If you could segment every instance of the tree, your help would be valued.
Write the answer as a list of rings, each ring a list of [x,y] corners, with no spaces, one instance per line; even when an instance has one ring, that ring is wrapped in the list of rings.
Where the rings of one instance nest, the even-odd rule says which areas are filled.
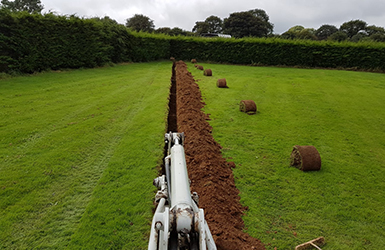
[[[170,30],[170,35],[173,36],[179,36],[177,35],[184,36],[192,36],[193,34],[191,32],[180,29],[182,28],[175,27]]]
[[[239,12],[231,13],[229,17],[224,19],[224,28],[225,32],[237,38],[249,36],[260,37],[265,37],[273,32],[273,24],[269,22],[269,18],[265,11],[260,9],[250,10],[251,11]]]
[[[327,39],[334,41],[340,41],[338,42],[344,41],[348,39],[348,35],[344,32],[342,31],[338,31],[334,33]]]
[[[373,25],[369,26],[368,25],[365,29],[365,33],[366,32],[368,36],[371,36],[375,34],[380,34],[385,35],[385,29],[382,27],[380,27]]]
[[[208,33],[221,33],[222,31],[223,22],[221,18],[211,15],[213,16],[207,17],[205,21],[208,25]]]
[[[315,29],[311,28],[306,28],[302,30],[298,33],[297,39],[298,37],[298,39],[307,40],[315,40],[318,38],[315,35]]]
[[[336,26],[332,25],[325,24],[321,26],[315,31],[315,36],[320,40],[324,40],[328,39],[331,35],[338,31],[338,28]]]
[[[358,34],[361,31],[365,31],[367,24],[365,21],[359,20],[351,20],[353,21],[346,22],[341,25],[339,30],[346,33],[348,37],[348,38],[352,38],[353,36]]]
[[[135,14],[134,16],[126,20],[126,27],[127,27],[136,31],[150,32],[154,31],[155,26],[152,20],[148,17],[141,14]]]
[[[194,32],[198,34],[199,35],[203,34],[204,33],[209,33],[209,29],[210,27],[209,23],[200,21],[197,21],[195,24],[195,25],[192,30]]]
[[[118,25],[118,22],[116,20],[112,19],[108,16],[106,16],[102,18],[98,17],[96,17],[90,18],[93,20],[104,23],[104,24],[117,25]]]
[[[261,9],[256,9],[248,11],[250,12],[257,17],[261,18],[263,21],[267,22],[269,21],[269,17],[265,11]]]
[[[281,37],[285,39],[297,39],[298,37],[298,35],[301,31],[305,29],[303,26],[297,25],[292,27],[287,31],[282,34]]]
[[[222,32],[223,20],[216,16],[211,15],[213,16],[208,17],[205,21],[198,21],[196,22],[194,27],[193,27],[192,31],[199,35],[206,33],[220,33]]]
[[[360,32],[358,33],[352,37],[351,36],[350,41],[354,42],[358,42],[365,39],[366,37],[367,39],[367,34],[364,32]]]
[[[175,27],[172,29],[168,27],[163,27],[161,28],[157,28],[159,29],[155,30],[155,33],[160,34],[166,34],[172,36],[179,36],[177,35],[184,36],[194,36],[194,33],[187,31],[180,29],[182,28]]]
[[[377,33],[374,34],[369,37],[370,41],[371,40],[378,42],[385,42],[385,34]]]
[[[171,28],[167,27],[162,27],[157,29],[156,28],[155,33],[160,34],[165,34],[170,35],[171,31]]]
[[[41,13],[41,12],[44,8],[40,0],[16,0],[12,1],[6,0],[2,0],[1,3],[1,7],[7,9],[8,9],[13,12],[26,11],[30,13]]]
[[[310,28],[304,28],[303,26],[297,25],[298,26],[294,26],[280,36],[285,39],[295,39],[312,40],[316,40],[316,36],[314,35],[315,31],[314,29]]]

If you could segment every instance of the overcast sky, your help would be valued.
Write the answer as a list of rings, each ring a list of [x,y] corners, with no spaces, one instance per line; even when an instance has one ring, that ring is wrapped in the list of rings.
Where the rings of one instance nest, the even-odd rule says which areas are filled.
[[[258,1],[252,0],[238,0],[234,1],[228,0],[40,0],[45,7],[43,12],[51,11],[60,14],[70,15],[75,14],[81,17],[102,17],[107,16],[124,25],[127,19],[137,14],[143,14],[153,20],[156,28],[165,27],[173,28],[178,27],[184,30],[191,31],[194,26],[196,21],[203,21],[208,17],[212,15],[222,18],[228,17],[230,13],[250,10],[253,9],[264,9],[270,18],[270,22],[274,24],[274,33],[281,34],[296,25],[301,25],[307,28],[318,28],[324,24],[330,24],[334,25],[338,28],[343,23],[347,21],[359,19],[365,21],[370,25],[385,27],[385,0],[262,0]]]

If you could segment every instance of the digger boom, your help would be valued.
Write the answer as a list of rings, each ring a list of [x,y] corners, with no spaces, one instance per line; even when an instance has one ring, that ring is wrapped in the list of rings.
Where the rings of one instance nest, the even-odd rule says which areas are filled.
[[[208,226],[204,218],[204,213],[203,209],[198,208],[198,196],[195,192],[191,194],[183,144],[184,142],[184,133],[170,133],[165,134],[165,141],[167,148],[167,155],[164,160],[165,164],[165,174],[154,179],[154,184],[159,190],[155,196],[155,200],[158,204],[152,221],[150,237],[148,247],[149,250],[216,250],[216,246]]]

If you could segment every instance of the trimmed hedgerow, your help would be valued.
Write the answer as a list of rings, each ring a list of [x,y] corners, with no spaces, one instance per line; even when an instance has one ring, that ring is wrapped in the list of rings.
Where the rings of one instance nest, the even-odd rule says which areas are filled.
[[[345,68],[385,71],[385,43],[376,43],[372,42],[360,43],[300,40],[286,40],[274,38],[252,38],[236,39],[189,37],[173,37],[165,35],[131,32],[124,25],[105,22],[95,19],[85,19],[74,16],[58,16],[51,13],[45,14],[31,14],[24,12],[12,13],[1,10],[0,15],[0,72],[8,72],[12,71],[28,73],[50,69],[90,67],[100,66],[110,62],[115,63],[131,61],[136,62],[143,62],[163,59],[167,59],[172,56],[178,59],[189,60],[194,57],[200,61],[207,61],[238,64],[295,66],[306,67]]]
[[[347,68],[368,69],[385,70],[385,43],[349,43],[327,42],[296,40],[288,40],[268,38],[227,39],[221,38],[212,39],[202,38],[192,38],[180,38],[171,40],[172,55],[177,58],[189,59],[190,58],[196,58],[201,61],[210,61],[239,64],[274,65],[296,66],[309,67],[326,67],[334,68],[338,67]]]
[[[169,42],[161,36],[149,36],[142,33],[132,33],[123,25],[106,23],[92,19],[85,19],[74,16],[57,16],[51,13],[43,15],[39,14],[30,14],[25,12],[15,13],[10,13],[2,11],[0,15],[0,71],[5,72],[13,71],[29,73],[50,69],[90,67],[100,66],[110,62],[114,63],[132,61],[150,61],[169,57]]]

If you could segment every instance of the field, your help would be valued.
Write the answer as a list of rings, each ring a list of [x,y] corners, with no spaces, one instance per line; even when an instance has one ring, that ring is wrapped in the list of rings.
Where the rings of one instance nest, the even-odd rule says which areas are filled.
[[[152,186],[152,180],[159,174],[157,169],[163,154],[163,142],[171,68],[169,62],[158,63],[132,64],[106,68],[45,73],[34,76],[19,77],[0,81],[0,98],[1,102],[0,121],[0,249],[106,249],[110,248],[143,249],[147,246],[155,187]]]
[[[244,218],[248,234],[258,238],[267,245],[267,249],[292,249],[299,244],[321,236],[325,237],[327,244],[321,249],[385,249],[385,213],[382,209],[385,205],[384,169],[385,165],[385,129],[384,125],[385,113],[385,75],[379,74],[326,70],[253,67],[208,64],[200,64],[213,70],[213,77],[204,77],[202,72],[190,67],[200,87],[206,103],[205,112],[210,114],[214,137],[222,146],[224,156],[238,165],[234,170],[236,184],[241,193],[241,203],[249,208]],[[314,145],[322,156],[322,171],[304,173],[290,166],[290,153],[294,145]],[[239,101],[253,99],[258,106],[258,114],[249,116],[239,111]],[[229,89],[220,89],[216,87],[217,78],[226,78]]]
[[[115,67],[45,73],[0,80],[0,249],[146,249],[152,215],[154,190],[152,179],[157,176],[163,152],[163,136],[166,127],[167,103],[171,73],[171,62],[154,62],[150,63],[119,65]],[[213,69],[213,77],[206,77],[191,65],[190,70],[198,81],[206,104],[205,111],[210,114],[213,136],[222,146],[223,155],[237,165],[234,171],[237,186],[241,193],[241,203],[249,208],[244,218],[248,233],[266,244],[267,249],[293,249],[296,245],[323,235],[328,243],[321,249],[385,249],[385,212],[384,178],[385,156],[385,130],[383,125],[385,117],[385,74],[325,70],[251,67],[202,63],[204,67]],[[318,172],[305,173],[289,166],[291,149],[295,145],[314,145],[321,154],[323,168]],[[239,101],[252,98],[257,104],[259,113],[250,116],[238,111]],[[229,89],[218,89],[215,85],[217,78],[227,78]]]

